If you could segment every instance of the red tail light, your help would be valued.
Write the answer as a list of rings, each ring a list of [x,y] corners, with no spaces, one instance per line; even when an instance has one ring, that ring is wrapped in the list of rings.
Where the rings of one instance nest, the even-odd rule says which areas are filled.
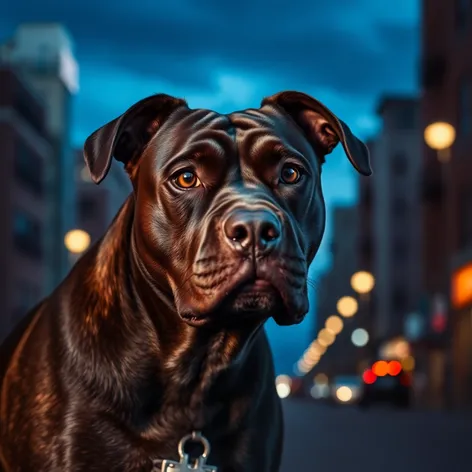
[[[376,381],[377,377],[375,373],[370,369],[369,369],[365,371],[364,372],[362,377],[365,384],[372,384]]]

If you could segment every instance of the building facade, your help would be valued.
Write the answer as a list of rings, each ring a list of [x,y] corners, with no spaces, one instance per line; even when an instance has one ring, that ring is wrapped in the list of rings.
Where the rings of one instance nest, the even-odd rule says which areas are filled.
[[[471,157],[472,139],[472,56],[470,52],[472,47],[472,2],[465,0],[422,0],[421,74],[421,129],[437,121],[445,121],[454,126],[457,135],[447,162],[439,162],[437,153],[423,144],[422,152],[425,171],[423,182],[423,232],[429,236],[424,238],[423,259],[423,284],[429,295],[438,294],[451,301],[449,312],[449,328],[452,338],[449,347],[451,356],[441,361],[444,373],[452,372],[451,402],[455,405],[472,407],[472,273],[466,269],[472,261],[472,161]]]
[[[15,67],[33,90],[40,96],[45,105],[44,119],[53,150],[54,161],[45,171],[45,195],[48,200],[47,215],[45,256],[49,262],[45,275],[47,291],[52,291],[64,277],[69,267],[67,250],[64,245],[64,237],[67,231],[75,227],[75,214],[74,157],[71,146],[71,121],[72,99],[78,88],[78,67],[73,54],[73,45],[69,34],[59,23],[24,23],[17,28],[11,40],[0,47],[0,61]]]
[[[422,168],[421,149],[421,136],[419,132],[419,112],[418,101],[411,97],[387,96],[380,101],[377,111],[382,121],[382,128],[371,148],[375,170],[370,189],[372,236],[371,246],[375,248],[375,256],[370,260],[372,271],[376,279],[374,296],[375,304],[375,318],[374,335],[379,339],[391,337],[402,333],[404,318],[408,312],[417,308],[421,294],[421,193],[420,189]]]
[[[48,203],[46,179],[47,170],[54,158],[54,149],[45,125],[46,114],[43,103],[29,88],[27,83],[22,80],[12,68],[0,68],[0,142],[2,146],[2,170],[0,174],[0,220],[2,224],[0,231],[0,267],[2,268],[0,278],[0,342],[12,329],[26,312],[35,305],[46,292],[47,288],[44,282],[48,267],[46,244],[48,217]]]

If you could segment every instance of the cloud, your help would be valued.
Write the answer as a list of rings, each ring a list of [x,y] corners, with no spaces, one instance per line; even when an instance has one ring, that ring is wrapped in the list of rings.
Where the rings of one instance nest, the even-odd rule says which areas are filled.
[[[379,8],[379,2],[363,0],[353,2],[349,0],[281,2],[239,0],[238,6],[218,0],[203,0],[198,2],[198,9],[191,1],[166,2],[139,2],[139,9],[127,1],[119,0],[111,4],[89,0],[78,2],[61,2],[54,0],[41,4],[30,0],[27,9],[24,4],[12,3],[6,17],[13,24],[23,20],[56,20],[66,23],[75,38],[80,61],[102,61],[130,68],[138,73],[161,77],[178,85],[191,86],[214,87],[212,78],[214,68],[248,71],[264,74],[284,86],[290,85],[299,87],[328,86],[354,94],[363,94],[376,88],[399,84],[406,86],[404,70],[398,70],[398,61],[403,53],[395,44],[414,46],[415,25],[410,19],[411,13],[406,0],[402,1],[407,17],[399,5]]]

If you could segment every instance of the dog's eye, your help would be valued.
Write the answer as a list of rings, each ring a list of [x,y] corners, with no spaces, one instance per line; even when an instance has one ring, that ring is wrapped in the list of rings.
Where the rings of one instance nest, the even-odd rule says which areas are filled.
[[[189,189],[201,186],[201,182],[198,178],[193,172],[187,171],[183,171],[177,175],[174,179],[175,184],[180,188],[185,189]]]
[[[286,165],[282,168],[281,175],[281,181],[286,184],[292,185],[298,183],[301,179],[303,174],[302,173],[300,169],[292,165]]]

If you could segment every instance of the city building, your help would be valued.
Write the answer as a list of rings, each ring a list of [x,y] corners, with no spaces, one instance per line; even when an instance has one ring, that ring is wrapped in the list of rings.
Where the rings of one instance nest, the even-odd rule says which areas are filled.
[[[371,269],[376,279],[374,297],[375,305],[374,336],[379,339],[385,339],[402,333],[405,316],[411,311],[417,309],[421,295],[421,193],[420,188],[422,167],[421,150],[421,136],[419,132],[419,106],[416,98],[400,96],[385,96],[380,101],[377,111],[382,121],[382,128],[371,147],[375,173],[370,182],[367,193],[361,194],[361,203],[366,199],[371,203],[371,242],[362,242],[369,248],[375,248],[374,257],[370,258]]]
[[[75,162],[77,189],[77,227],[89,234],[92,244],[103,236],[108,227],[122,205],[130,193],[132,188],[129,178],[118,162],[113,162],[108,174],[106,178],[98,185],[92,182],[83,157],[83,149],[75,150]]]
[[[361,176],[357,176],[358,186],[358,200],[357,205],[358,217],[358,270],[368,272],[374,275],[375,247],[373,235],[373,191],[374,179],[376,175],[375,166],[375,140],[372,139],[365,142],[370,152],[371,162],[374,172],[373,177],[366,178]],[[363,320],[364,326],[373,338],[375,323],[374,325],[376,290],[360,301],[360,310],[363,315]]]
[[[45,257],[49,262],[45,275],[47,291],[52,291],[63,278],[69,268],[67,251],[64,245],[64,237],[67,231],[75,227],[74,203],[75,199],[74,172],[74,158],[70,142],[72,96],[78,91],[78,67],[74,57],[72,40],[64,27],[56,23],[26,23],[18,26],[11,39],[0,47],[0,61],[4,64],[9,64],[21,73],[22,77],[41,98],[45,104],[44,120],[50,137],[53,150],[53,161],[45,170],[45,197],[48,201],[47,208],[48,223],[45,227]]]
[[[447,375],[452,373],[451,404],[472,407],[472,271],[468,270],[472,261],[472,161],[470,153],[472,146],[472,30],[472,3],[467,0],[423,0],[422,11],[421,66],[421,130],[433,123],[446,122],[454,127],[456,135],[447,159],[439,159],[440,155],[424,143],[422,150],[424,170],[423,191],[423,230],[424,236],[423,257],[423,285],[430,296],[438,296],[452,301],[448,307],[448,332],[453,336],[435,347],[437,388],[447,384]]]
[[[36,304],[45,293],[46,287],[44,281],[48,266],[46,251],[46,243],[48,219],[48,202],[46,186],[46,173],[54,158],[54,149],[45,125],[45,111],[43,102],[29,88],[27,83],[20,78],[12,68],[0,66],[0,141],[2,148],[2,170],[0,174],[0,220],[2,224],[0,231],[0,267],[2,268],[0,278],[0,342],[12,329],[26,312]]]
[[[328,317],[337,313],[337,301],[344,296],[354,296],[350,281],[352,276],[358,269],[358,212],[356,206],[335,206],[332,212],[332,234],[331,251],[332,259],[330,268],[319,279],[317,283],[317,294],[316,298],[317,304],[316,312],[317,328],[312,339],[315,339],[319,330],[323,328]],[[351,344],[351,333],[359,321],[354,318],[344,320],[344,329],[337,337],[335,342],[328,349],[322,358],[318,367],[326,372],[341,373],[355,369],[355,364],[351,363],[356,348]]]

